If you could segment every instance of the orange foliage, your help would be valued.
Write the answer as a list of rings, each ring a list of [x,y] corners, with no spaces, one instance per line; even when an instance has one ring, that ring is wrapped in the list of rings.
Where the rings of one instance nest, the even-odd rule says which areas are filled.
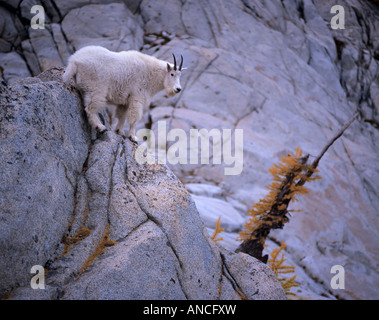
[[[273,178],[272,184],[266,187],[269,191],[268,195],[257,203],[253,205],[252,209],[248,210],[249,219],[244,226],[244,230],[239,233],[239,240],[243,240],[251,239],[253,231],[260,227],[265,226],[276,228],[282,228],[285,223],[288,222],[288,215],[289,211],[287,210],[290,200],[296,200],[296,195],[308,193],[308,189],[302,184],[321,178],[318,176],[308,176],[307,172],[317,172],[319,171],[306,164],[307,157],[302,158],[302,152],[298,147],[294,155],[289,154],[288,157],[283,157],[280,163],[273,165],[269,170]]]
[[[297,295],[294,293],[289,291],[292,289],[290,288],[300,286],[295,281],[296,275],[289,278],[279,276],[283,274],[294,273],[296,268],[294,266],[284,265],[285,260],[283,252],[280,259],[278,258],[280,253],[285,249],[286,245],[284,241],[283,241],[280,247],[276,249],[273,249],[270,255],[271,258],[267,261],[269,266],[276,276],[278,280],[281,284],[287,295]]]

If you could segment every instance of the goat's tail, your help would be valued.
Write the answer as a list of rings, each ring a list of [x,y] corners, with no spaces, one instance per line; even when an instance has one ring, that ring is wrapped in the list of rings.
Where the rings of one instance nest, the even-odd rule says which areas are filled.
[[[70,62],[72,63],[69,63],[66,69],[64,74],[63,75],[63,80],[65,83],[69,83],[73,78],[73,82],[76,83],[76,80],[77,66],[75,62]]]

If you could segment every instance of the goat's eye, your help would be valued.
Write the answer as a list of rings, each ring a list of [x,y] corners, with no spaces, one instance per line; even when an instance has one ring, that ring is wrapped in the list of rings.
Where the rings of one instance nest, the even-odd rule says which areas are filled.
[[[172,78],[174,75],[172,72],[171,74]]]

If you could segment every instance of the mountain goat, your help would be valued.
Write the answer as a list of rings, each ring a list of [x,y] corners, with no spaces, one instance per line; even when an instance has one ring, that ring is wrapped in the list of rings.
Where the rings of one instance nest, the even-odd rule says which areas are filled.
[[[173,65],[167,62],[136,51],[113,52],[99,46],[87,46],[79,50],[70,57],[66,70],[63,76],[63,81],[67,83],[73,80],[75,87],[79,89],[82,94],[86,113],[91,126],[101,133],[107,130],[100,120],[98,114],[101,109],[116,106],[116,116],[118,120],[116,132],[125,137],[123,128],[126,119],[130,127],[128,136],[132,141],[136,141],[135,133],[136,123],[142,116],[144,107],[148,105],[155,94],[165,89],[168,96],[173,96],[181,91],[180,78],[183,62],[182,55],[180,65],[177,67],[175,55]]]

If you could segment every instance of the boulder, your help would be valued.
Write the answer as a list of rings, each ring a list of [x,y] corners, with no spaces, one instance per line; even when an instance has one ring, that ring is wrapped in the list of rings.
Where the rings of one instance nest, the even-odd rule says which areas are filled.
[[[141,22],[139,18],[131,13],[124,3],[112,3],[108,4],[91,4],[71,10],[65,17],[62,22],[62,29],[69,42],[75,51],[87,45],[100,45],[112,51],[137,50],[142,47],[143,35],[143,30],[141,26]]]
[[[194,200],[199,213],[203,220],[206,226],[210,228],[214,228],[216,224],[217,219],[221,216],[221,227],[225,229],[225,231],[230,232],[235,232],[241,230],[245,221],[245,220],[241,215],[231,204],[226,201],[219,199],[205,196],[197,195],[193,195],[192,197]]]
[[[267,266],[247,255],[228,252],[216,245],[208,234],[190,194],[168,167],[161,164],[139,164],[136,160],[136,145],[109,130],[91,141],[91,131],[84,116],[80,96],[60,81],[63,70],[58,68],[43,73],[37,78],[27,78],[8,87],[1,87],[1,101],[6,107],[1,109],[1,154],[2,168],[0,242],[1,269],[0,293],[9,299],[217,299],[287,299],[284,291],[272,272]],[[31,289],[31,269],[35,265],[43,266],[46,270],[45,289]],[[257,270],[256,276],[251,276],[253,269]],[[247,273],[246,277],[238,273]]]
[[[46,25],[45,29],[36,29],[29,28],[29,35],[30,41],[39,63],[40,69],[44,71],[54,67],[63,67],[63,62],[61,57],[56,47],[55,41],[51,32],[51,27]]]
[[[0,51],[0,71],[2,71],[1,77],[2,76],[6,82],[11,83],[16,81],[20,79],[20,77],[29,77],[30,73],[28,69],[24,59],[16,52],[12,52],[2,53]]]
[[[2,18],[0,22],[0,52],[8,52],[12,50],[12,46],[19,44],[20,41],[18,33],[19,30],[17,30],[20,25],[18,18],[15,14],[0,6],[0,15]]]
[[[30,270],[33,265],[44,265],[57,255],[57,247],[66,231],[70,222],[74,200],[76,176],[80,173],[87,154],[89,141],[88,126],[78,97],[55,81],[45,82],[38,78],[28,78],[9,87],[1,87],[1,137],[0,144],[2,165],[0,171],[1,181],[1,190],[0,205],[1,209],[0,238],[1,247],[0,251],[1,293],[7,290],[29,282]]]

